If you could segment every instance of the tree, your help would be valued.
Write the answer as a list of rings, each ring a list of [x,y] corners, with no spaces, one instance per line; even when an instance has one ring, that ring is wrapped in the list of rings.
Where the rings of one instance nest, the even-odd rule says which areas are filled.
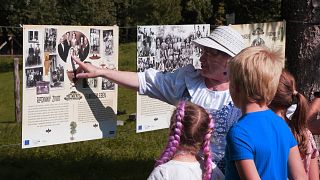
[[[204,23],[209,23],[210,19],[211,18],[214,11],[213,12],[213,7],[211,3],[211,0],[181,0],[182,14],[183,17],[182,22],[187,24]]]
[[[114,3],[113,1],[95,0],[60,0],[62,1],[54,0],[27,0],[23,1],[19,0],[11,0],[10,3],[10,12],[8,16],[8,19],[11,25],[26,24],[46,24],[57,25],[61,24],[66,25],[112,25],[116,24]]]
[[[22,41],[22,33],[21,29],[15,28],[10,28],[8,27],[12,24],[11,23],[10,15],[14,14],[15,10],[15,8],[14,4],[17,3],[15,0],[9,1],[11,0],[4,0],[0,5],[0,14],[2,18],[0,20],[1,29],[2,37],[2,41],[0,42],[5,43],[6,41],[6,46],[4,46],[0,51],[6,54],[10,52],[11,46],[12,44],[9,39],[9,35],[12,34],[13,34],[15,39],[18,39]],[[14,39],[10,40],[13,41],[13,40]],[[17,25],[19,24],[14,24]]]
[[[297,81],[297,84],[301,91],[311,100],[313,91],[320,91],[320,81],[319,77],[320,73],[320,25],[319,27],[320,19],[320,4],[311,3],[307,0],[298,1],[290,0],[283,0],[282,5],[282,10],[283,16],[286,20],[286,54],[287,60],[286,64],[288,69],[293,73]],[[320,2],[319,0],[313,0],[312,2]]]
[[[217,1],[213,0],[212,0],[213,6],[213,12],[215,12],[211,18],[211,22],[213,22],[213,24],[218,25],[222,25],[226,23],[226,17],[225,19],[226,14],[225,9],[225,4],[224,0]]]
[[[11,25],[28,24],[59,24],[60,20],[59,19],[59,12],[57,11],[58,7],[56,0],[45,0],[47,1],[40,0],[26,1],[15,0],[11,1],[11,7],[12,7],[9,15],[8,16]]]
[[[226,13],[235,13],[235,20],[237,24],[244,24],[253,23],[266,22],[282,20],[281,13],[281,0],[225,0],[226,8]]]
[[[172,24],[176,24],[180,22],[181,18],[181,11],[180,0],[161,0],[163,1],[153,0],[146,1],[144,0],[136,0],[132,5],[131,16],[133,20],[133,25],[153,25],[151,24],[157,25]]]
[[[74,9],[75,12],[73,13],[77,15],[76,21],[81,25],[105,25],[109,26],[117,24],[116,17],[115,0],[111,1],[99,0],[80,0],[79,5],[79,9],[75,8]]]

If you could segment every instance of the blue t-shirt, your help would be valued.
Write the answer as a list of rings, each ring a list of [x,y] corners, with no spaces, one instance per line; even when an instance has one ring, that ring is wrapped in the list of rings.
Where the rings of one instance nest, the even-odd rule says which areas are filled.
[[[270,110],[266,110],[264,111],[254,112],[243,115],[235,125],[231,128],[227,135],[227,144],[225,156],[226,160],[226,164],[225,179],[240,179],[235,165],[235,161],[238,160],[252,159],[254,162],[261,179],[267,179],[280,180],[287,179],[288,163],[288,157],[291,148],[297,145],[297,143],[288,126],[284,120]]]

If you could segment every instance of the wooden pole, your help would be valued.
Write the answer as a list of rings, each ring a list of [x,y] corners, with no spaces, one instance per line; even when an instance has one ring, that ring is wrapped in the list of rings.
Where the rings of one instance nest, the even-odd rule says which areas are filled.
[[[13,55],[14,51],[14,49],[13,44],[14,44],[13,40],[13,36],[12,35],[10,39],[11,45],[11,55]]]
[[[22,119],[21,116],[20,93],[20,84],[19,67],[19,58],[14,58],[14,90],[15,106],[15,114],[16,122],[21,123]]]

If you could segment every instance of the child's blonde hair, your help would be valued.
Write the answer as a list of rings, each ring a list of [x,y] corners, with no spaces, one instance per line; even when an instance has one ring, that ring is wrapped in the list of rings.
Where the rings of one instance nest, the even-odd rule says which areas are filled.
[[[249,47],[244,49],[229,62],[229,68],[230,88],[236,88],[241,93],[236,96],[246,98],[250,102],[265,102],[268,104],[272,101],[277,89],[281,73],[284,66],[284,59],[280,52],[281,51],[274,51],[262,46],[257,46],[253,47]]]

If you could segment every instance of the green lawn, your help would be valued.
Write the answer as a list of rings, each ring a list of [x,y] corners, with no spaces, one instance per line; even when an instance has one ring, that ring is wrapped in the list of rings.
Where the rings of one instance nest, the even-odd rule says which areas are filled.
[[[132,180],[146,179],[153,168],[154,159],[158,157],[167,140],[167,130],[162,130],[136,134],[135,131],[135,122],[127,120],[130,113],[136,112],[136,92],[119,88],[118,99],[118,111],[122,113],[118,118],[125,121],[125,126],[118,126],[116,137],[112,139],[104,139],[43,147],[22,150],[20,145],[21,139],[21,125],[14,122],[13,74],[12,70],[7,72],[0,71],[0,156],[0,179],[6,180],[17,179],[42,179],[57,180],[98,179],[119,180],[123,179]],[[136,54],[136,43],[120,44],[119,55],[119,69],[134,71],[136,68],[135,62]],[[11,59],[0,57],[0,65],[4,62],[10,62]]]
[[[0,73],[0,97],[0,122],[13,122],[14,120],[14,94],[13,89],[14,84],[13,77],[13,73],[12,71],[10,72],[6,72]]]

